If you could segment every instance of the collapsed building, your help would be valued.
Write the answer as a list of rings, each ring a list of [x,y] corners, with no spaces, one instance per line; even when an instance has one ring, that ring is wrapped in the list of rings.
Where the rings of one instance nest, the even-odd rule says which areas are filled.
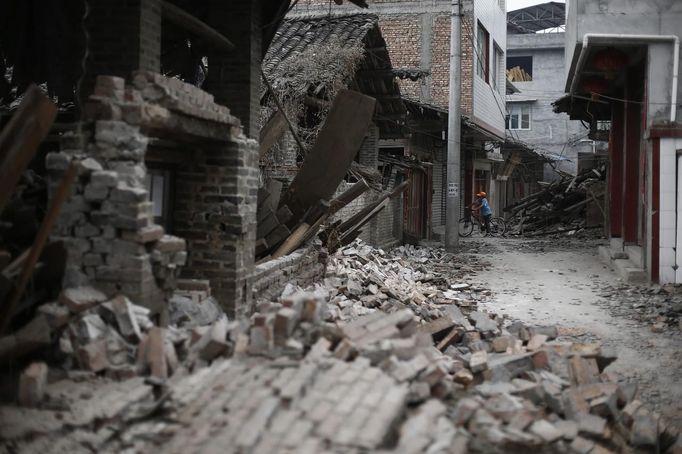
[[[420,164],[409,169],[410,182],[404,198],[404,240],[415,243],[423,239],[440,239],[444,234],[447,185],[445,180],[447,132],[451,4],[444,2],[433,2],[427,6],[405,1],[396,0],[377,2],[371,10],[376,13],[390,56],[408,114],[403,126],[404,139],[379,140],[380,158],[409,157]],[[504,3],[490,0],[483,2],[462,2],[462,158],[461,193],[466,204],[470,204],[478,191],[487,191],[493,211],[500,213],[505,205],[505,182],[497,177],[505,163],[498,146],[505,140],[505,115],[504,96],[505,88],[504,61],[506,43]],[[327,16],[329,12],[327,2],[318,0],[302,0],[289,13],[293,17]],[[341,5],[330,14],[345,14],[352,6]]]
[[[261,61],[289,5],[252,2],[192,5],[142,0],[129,5],[89,5],[64,9],[51,20],[50,34],[69,23],[77,23],[59,44],[48,42],[27,47],[20,59],[24,43],[10,26],[3,42],[12,72],[3,100],[26,103],[27,116],[35,113],[34,97],[20,95],[29,82],[43,83],[59,105],[55,126],[46,132],[53,139],[43,143],[33,166],[44,174],[50,201],[63,205],[50,233],[50,242],[62,244],[68,253],[63,272],[64,287],[96,286],[110,296],[121,292],[164,317],[164,302],[198,278],[229,314],[240,307],[247,311],[254,294],[277,281],[255,266],[256,260],[258,190],[261,185],[258,143],[249,137],[259,137],[261,110]],[[390,74],[378,112],[383,115],[400,115],[403,108]],[[39,11],[36,18],[12,4],[5,17],[34,30],[49,11]],[[44,64],[29,72],[30,63],[48,52],[83,71],[61,72],[59,66]],[[78,170],[67,199],[56,200],[58,184],[69,172],[71,161],[77,161]],[[373,21],[364,17],[358,40],[372,46],[382,37]],[[361,160],[376,167],[376,151],[370,147],[379,126],[372,125]],[[400,203],[394,205],[384,222],[399,240]],[[378,96],[383,81],[366,77],[357,79],[367,92]],[[386,66],[383,60],[367,58],[362,71]],[[317,261],[302,253],[301,259],[315,271]],[[111,11],[117,13],[118,29],[108,21]],[[272,249],[287,238],[285,234],[268,246]],[[387,172],[387,180],[396,184],[396,173]],[[304,212],[295,212],[290,223],[299,221]],[[12,251],[7,259],[15,259],[21,251]],[[120,30],[128,30],[122,38],[117,36]],[[160,71],[177,77],[161,77]],[[346,172],[343,165],[339,170],[342,178]],[[318,99],[329,104],[333,99]],[[309,208],[299,204],[298,211]],[[280,44],[289,40],[280,36]]]
[[[264,59],[264,75],[271,81],[272,91],[266,89],[263,98],[262,122],[270,126],[281,112],[274,97],[279,97],[287,117],[295,119],[292,130],[288,129],[284,119],[280,118],[280,138],[266,143],[261,142],[261,161],[266,187],[279,198],[280,187],[286,190],[298,172],[301,163],[312,148],[328,115],[334,99],[341,89],[347,88],[376,99],[376,107],[359,148],[354,155],[349,173],[334,191],[336,197],[359,181],[366,181],[371,188],[335,214],[336,219],[347,219],[379,197],[382,191],[392,191],[408,178],[402,167],[381,161],[379,144],[383,141],[401,139],[404,135],[402,125],[406,112],[392,69],[391,61],[376,14],[351,14],[327,17],[286,18],[278,31]],[[387,206],[363,230],[361,238],[378,247],[390,247],[401,243],[403,231],[401,197],[393,197]],[[260,233],[265,234],[274,227],[270,226]]]

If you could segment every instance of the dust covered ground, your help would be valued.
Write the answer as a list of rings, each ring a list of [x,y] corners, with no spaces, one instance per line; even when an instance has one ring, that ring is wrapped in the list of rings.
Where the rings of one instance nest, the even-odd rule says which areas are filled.
[[[612,269],[599,259],[597,247],[603,240],[565,237],[543,239],[493,238],[462,239],[462,253],[490,263],[472,278],[472,283],[485,286],[493,292],[487,303],[481,305],[487,309],[527,323],[560,325],[560,333],[571,340],[582,341],[597,340],[616,349],[620,358],[606,370],[617,375],[620,381],[638,383],[642,398],[667,417],[678,427],[682,427],[682,338],[680,329],[681,289],[626,285]]]

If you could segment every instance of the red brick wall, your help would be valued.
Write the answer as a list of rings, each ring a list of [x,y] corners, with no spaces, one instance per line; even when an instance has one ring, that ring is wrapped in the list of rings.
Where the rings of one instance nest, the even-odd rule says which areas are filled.
[[[433,25],[432,46],[432,65],[431,69],[432,83],[431,90],[432,102],[437,105],[445,107],[448,105],[449,87],[449,66],[450,44],[450,19],[449,15],[439,15],[435,20]]]
[[[422,20],[421,15],[413,14],[397,15],[393,14],[381,16],[380,12],[380,26],[388,47],[392,63],[394,68],[419,68],[421,64],[422,40]],[[436,16],[433,24],[431,44],[431,67],[426,69],[431,70],[430,92],[432,96],[429,102],[446,109],[448,105],[449,83],[450,27],[450,15],[445,13]],[[462,112],[468,115],[472,114],[473,72],[472,58],[473,54],[472,43],[470,35],[472,21],[471,17],[462,16],[463,23],[461,43],[462,59]],[[402,94],[411,98],[421,99],[420,81],[399,80]]]
[[[398,80],[402,94],[410,98],[422,100],[447,109],[448,102],[450,38],[450,2],[442,2],[442,9],[438,8],[437,13],[415,13],[412,9],[413,2],[409,0],[402,6],[400,0],[373,0],[370,4],[370,10],[362,10],[346,1],[341,5],[331,4],[331,14],[349,14],[363,12],[370,12],[379,15],[382,34],[386,41],[393,68],[420,68],[422,61],[422,44],[423,36],[429,36],[422,29],[423,18],[428,14],[426,21],[432,20],[431,40],[429,42],[431,57],[431,66],[424,69],[431,71],[431,77],[425,81]],[[470,2],[463,6],[461,47],[462,59],[462,112],[467,115],[472,115],[473,79],[473,60],[472,35],[473,31],[472,6]],[[300,0],[294,10],[294,14],[326,14],[330,9],[329,0]],[[432,99],[423,99],[421,87],[426,83],[430,84],[427,91]]]
[[[419,68],[420,64],[421,44],[421,17],[418,15],[403,15],[399,16],[380,16],[380,26],[382,34],[386,41],[392,64],[394,68]],[[403,80],[399,80],[402,95],[415,99],[420,99],[420,81]]]
[[[462,16],[461,50],[462,54],[461,63],[461,78],[462,82],[461,101],[461,105],[462,113],[466,115],[472,115],[473,111],[473,68],[474,54],[472,33],[473,29],[473,18],[470,16]]]

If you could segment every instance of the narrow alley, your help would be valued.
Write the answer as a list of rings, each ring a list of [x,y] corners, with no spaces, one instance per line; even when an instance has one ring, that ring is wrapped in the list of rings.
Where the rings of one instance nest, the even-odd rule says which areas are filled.
[[[653,327],[656,320],[642,321],[638,313],[659,299],[663,300],[663,295],[648,291],[648,286],[625,285],[617,274],[601,260],[596,249],[603,240],[572,239],[568,237],[549,239],[508,239],[480,238],[463,241],[463,250],[472,249],[476,251],[473,255],[484,259],[488,265],[478,272],[472,283],[490,288],[493,294],[490,302],[480,304],[491,312],[501,313],[530,324],[557,324],[562,338],[583,342],[597,341],[616,350],[619,358],[606,370],[616,374],[625,382],[638,383],[642,396],[678,425],[682,427],[682,380],[678,377],[682,366],[682,340],[673,326],[667,327],[659,332]],[[682,313],[682,295],[679,289],[669,288],[676,296],[675,302],[666,305]],[[639,296],[638,290],[643,290],[644,296]]]
[[[682,84],[679,79],[682,0],[8,0],[0,3],[0,454],[103,453],[240,454],[682,454]]]

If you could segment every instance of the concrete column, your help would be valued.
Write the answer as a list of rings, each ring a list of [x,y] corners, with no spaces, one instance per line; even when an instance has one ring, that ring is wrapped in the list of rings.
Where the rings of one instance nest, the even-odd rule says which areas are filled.
[[[252,0],[207,0],[209,7],[207,23],[228,38],[237,47],[228,53],[214,50],[208,54],[208,74],[203,88],[214,96],[217,103],[227,106],[235,116],[241,120],[246,135],[257,139],[259,130],[257,124],[260,108],[259,100],[261,79],[260,68],[262,57],[262,39],[260,14],[261,2]]]

